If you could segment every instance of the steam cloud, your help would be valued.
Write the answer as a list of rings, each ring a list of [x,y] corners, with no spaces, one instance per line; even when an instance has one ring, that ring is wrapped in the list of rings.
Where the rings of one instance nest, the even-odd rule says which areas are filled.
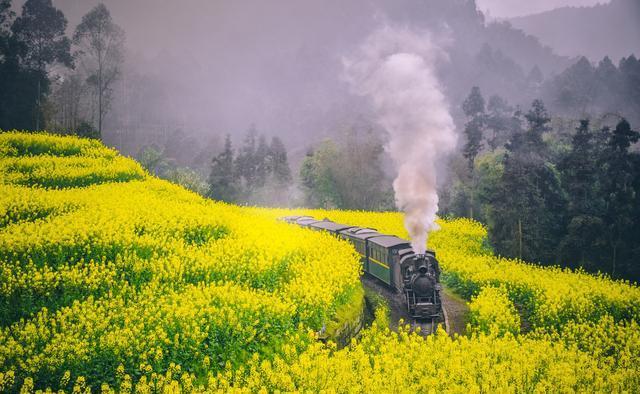
[[[418,34],[407,29],[398,29],[387,26],[371,34],[361,47],[357,56],[344,61],[347,80],[355,93],[370,98],[379,124],[389,132],[390,138],[387,148],[398,172],[393,184],[397,207],[405,213],[404,224],[410,236],[414,251],[420,254],[425,252],[428,232],[437,228],[435,221],[438,209],[437,178],[437,164],[455,149],[457,140],[454,123],[450,113],[435,70],[437,62],[446,58],[446,53],[435,44],[429,33]]]

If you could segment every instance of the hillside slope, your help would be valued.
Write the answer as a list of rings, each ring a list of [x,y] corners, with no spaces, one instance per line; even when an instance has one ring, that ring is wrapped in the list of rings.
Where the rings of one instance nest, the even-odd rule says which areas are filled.
[[[299,212],[355,224],[373,226],[384,232],[406,236],[399,213],[243,208],[207,200],[176,186],[149,176],[139,165],[94,141],[40,134],[2,133],[0,143],[0,392],[45,390],[121,392],[250,392],[269,391],[388,392],[390,386],[398,392],[453,391],[565,391],[632,391],[640,385],[640,328],[640,289],[626,283],[558,269],[547,269],[493,256],[483,243],[487,230],[469,220],[440,221],[441,229],[431,235],[431,247],[436,248],[446,283],[468,298],[472,316],[469,336],[452,338],[442,332],[426,339],[402,329],[391,333],[383,315],[353,343],[342,350],[315,340],[315,333],[340,306],[351,302],[360,285],[358,258],[350,244],[329,236],[277,222],[277,216]]]
[[[551,47],[559,54],[572,57],[585,56],[596,62],[607,56],[611,58],[616,62],[621,58],[633,54],[640,55],[640,3],[636,0],[613,0],[609,3],[596,5],[592,7],[565,7],[533,15],[509,19],[513,26],[539,38],[542,43]]]

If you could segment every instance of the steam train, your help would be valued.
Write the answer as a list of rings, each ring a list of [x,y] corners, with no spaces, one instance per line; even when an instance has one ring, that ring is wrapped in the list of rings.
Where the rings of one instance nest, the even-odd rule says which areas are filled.
[[[393,291],[403,294],[409,316],[417,320],[443,321],[443,312],[441,300],[440,268],[434,252],[429,250],[423,255],[415,254],[409,241],[393,236],[382,234],[373,229],[336,223],[327,219],[317,220],[309,216],[288,216],[280,219],[286,222],[314,230],[328,232],[352,243],[361,257],[361,262],[364,272],[382,282]]]

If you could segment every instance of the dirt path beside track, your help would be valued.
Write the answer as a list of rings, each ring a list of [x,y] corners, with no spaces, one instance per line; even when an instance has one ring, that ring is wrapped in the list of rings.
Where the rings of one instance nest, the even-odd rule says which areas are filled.
[[[368,291],[372,291],[384,298],[388,305],[389,311],[390,329],[397,330],[401,320],[405,323],[413,323],[408,314],[403,296],[391,290],[384,284],[376,279],[365,274],[360,278],[363,285]],[[442,296],[443,305],[447,315],[450,335],[456,334],[463,335],[465,332],[469,309],[465,301],[449,289],[445,287]],[[430,323],[418,323],[423,333],[429,333],[432,329]]]

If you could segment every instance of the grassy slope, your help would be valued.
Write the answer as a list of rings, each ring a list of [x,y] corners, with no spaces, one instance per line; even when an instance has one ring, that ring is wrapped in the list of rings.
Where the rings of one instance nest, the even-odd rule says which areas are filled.
[[[432,234],[429,245],[437,251],[447,284],[473,302],[472,336],[452,339],[443,334],[425,340],[402,331],[391,334],[380,321],[364,334],[361,340],[342,350],[309,341],[306,329],[317,329],[351,299],[357,284],[357,257],[350,245],[327,236],[275,222],[274,218],[296,212],[367,226],[406,237],[400,214],[362,212],[242,208],[206,201],[180,188],[148,176],[139,166],[94,142],[41,135],[0,134],[0,208],[3,212],[0,230],[0,261],[3,319],[0,344],[0,391],[47,387],[67,389],[105,384],[123,391],[180,388],[184,390],[317,390],[366,392],[443,390],[464,391],[617,391],[638,388],[640,377],[636,368],[640,359],[639,288],[586,274],[534,266],[493,256],[482,244],[487,230],[468,220],[440,221],[442,229]],[[525,334],[512,333],[515,303],[523,308],[533,332]],[[408,368],[406,360],[425,368]]]

